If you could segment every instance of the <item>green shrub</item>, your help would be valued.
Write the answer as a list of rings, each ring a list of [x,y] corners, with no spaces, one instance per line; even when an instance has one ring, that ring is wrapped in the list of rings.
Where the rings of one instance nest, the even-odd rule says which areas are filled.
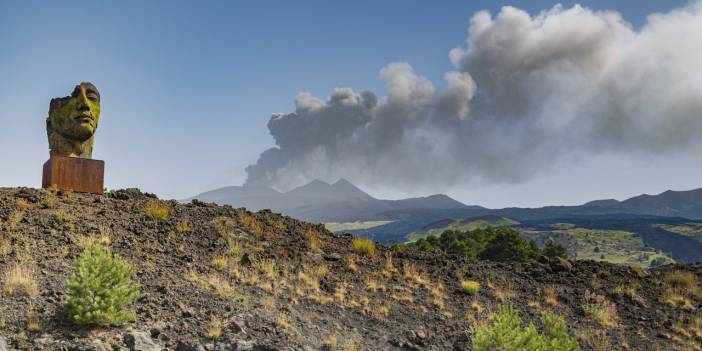
[[[503,261],[525,262],[536,258],[540,255],[540,251],[533,241],[529,242],[523,239],[518,231],[511,229],[497,231],[494,237],[489,240],[485,248],[480,254],[480,258],[484,260]]]
[[[468,280],[464,280],[460,282],[460,283],[462,291],[470,295],[474,296],[478,293],[480,288],[480,284],[478,281]]]
[[[550,241],[545,244],[545,245],[542,251],[542,255],[549,257],[566,257],[567,253],[565,247],[559,244],[557,244],[551,241]]]
[[[522,328],[521,321],[518,313],[512,306],[500,306],[499,312],[492,317],[489,323],[477,326],[472,338],[472,346],[474,351],[493,351],[497,350],[506,351],[574,351],[579,350],[579,345],[574,337],[569,336],[563,320],[555,314],[548,313],[541,318],[544,326],[544,333],[539,333],[533,324],[529,324],[526,328]]]
[[[67,282],[68,300],[65,306],[65,310],[72,321],[80,325],[114,325],[123,323],[134,319],[136,312],[124,309],[135,301],[139,295],[139,285],[133,281],[135,272],[131,265],[118,256],[113,254],[109,249],[99,244],[93,244],[84,249],[81,255],[75,260],[73,272]]]
[[[352,248],[355,253],[359,255],[365,256],[372,255],[375,251],[375,245],[373,241],[366,239],[358,238],[354,238],[352,244]]]

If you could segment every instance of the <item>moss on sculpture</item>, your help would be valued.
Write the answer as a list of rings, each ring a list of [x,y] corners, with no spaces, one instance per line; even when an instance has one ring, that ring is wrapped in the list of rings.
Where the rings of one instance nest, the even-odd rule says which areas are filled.
[[[92,83],[83,82],[76,86],[70,96],[52,99],[50,103],[49,115],[47,119],[47,132],[51,156],[92,158],[92,151],[95,132],[97,129],[100,116],[100,96],[96,87]]]

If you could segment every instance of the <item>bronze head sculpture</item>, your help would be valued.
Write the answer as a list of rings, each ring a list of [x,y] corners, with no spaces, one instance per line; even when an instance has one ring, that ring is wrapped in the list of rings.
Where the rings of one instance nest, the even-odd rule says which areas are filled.
[[[49,115],[46,122],[50,151],[51,156],[59,156],[85,158],[92,158],[92,150],[95,133],[97,129],[100,116],[100,95],[96,87],[92,83],[84,82],[76,86],[70,96],[52,99],[50,103]]]

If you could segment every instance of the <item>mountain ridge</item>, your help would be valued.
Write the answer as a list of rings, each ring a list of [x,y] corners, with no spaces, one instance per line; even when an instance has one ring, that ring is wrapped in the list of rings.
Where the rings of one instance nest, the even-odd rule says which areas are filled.
[[[279,192],[271,188],[259,186],[255,189],[251,189],[247,186],[221,188],[199,194],[183,201],[187,202],[195,199],[206,202],[231,205],[237,207],[245,207],[251,210],[269,209],[286,214],[299,219],[316,222],[337,222],[354,221],[360,219],[383,220],[381,213],[396,210],[419,209],[468,209],[482,208],[477,206],[468,206],[444,194],[436,194],[423,197],[417,197],[395,200],[378,199],[366,193],[347,180],[342,178],[332,184],[316,179],[308,183],[285,192]]]
[[[622,200],[608,199],[592,200],[581,205],[569,206],[546,206],[535,208],[510,207],[498,209],[490,209],[474,205],[467,205],[444,194],[440,194],[395,200],[378,199],[366,193],[347,180],[343,178],[332,184],[319,180],[315,180],[286,192],[279,192],[271,188],[263,186],[254,187],[246,186],[221,188],[202,193],[186,200],[198,199],[202,201],[248,208],[252,210],[270,209],[304,220],[316,222],[343,222],[403,219],[421,213],[422,216],[429,215],[434,220],[459,216],[472,216],[492,214],[518,219],[539,219],[552,218],[570,215],[631,214],[702,219],[702,188],[679,191],[668,190],[655,195],[642,194]]]

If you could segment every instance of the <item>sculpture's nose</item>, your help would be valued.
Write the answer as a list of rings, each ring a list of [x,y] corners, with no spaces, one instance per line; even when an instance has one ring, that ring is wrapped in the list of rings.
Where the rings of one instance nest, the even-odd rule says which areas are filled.
[[[85,94],[83,93],[79,95],[78,100],[78,109],[81,111],[89,111],[88,100]]]

